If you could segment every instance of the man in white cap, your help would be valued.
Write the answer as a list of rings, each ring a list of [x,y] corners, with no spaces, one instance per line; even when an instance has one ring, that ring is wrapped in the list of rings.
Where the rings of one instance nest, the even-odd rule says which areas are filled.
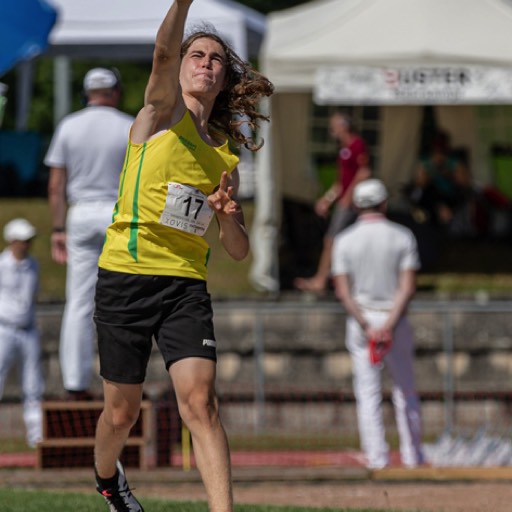
[[[413,467],[425,463],[421,442],[421,422],[420,405],[415,386],[413,371],[413,332],[406,316],[407,307],[415,292],[415,274],[420,265],[416,241],[411,231],[405,227],[390,221],[385,216],[388,194],[382,180],[368,179],[358,184],[354,190],[353,202],[360,212],[356,223],[337,236],[334,241],[332,257],[332,272],[337,296],[347,311],[346,334],[346,346],[351,355],[353,368],[353,386],[356,400],[360,439],[368,468],[379,469],[389,465],[389,448],[386,442],[382,411],[381,369],[384,365],[390,373],[393,383],[392,396],[400,443],[400,453],[402,464],[407,467]]]
[[[35,259],[29,255],[31,241],[36,233],[34,226],[24,219],[16,218],[4,225],[4,238],[8,245],[0,255],[0,399],[2,398],[5,381],[10,369],[15,363],[19,363],[21,384],[23,396],[23,416],[26,428],[26,438],[29,446],[34,447],[42,438],[42,421],[41,402],[44,389],[39,333],[36,323],[35,306],[39,275],[38,265]]]
[[[94,357],[95,333],[93,322],[94,294],[97,272],[97,262],[103,244],[106,228],[110,224],[119,186],[119,177],[123,167],[129,132],[133,118],[117,109],[120,100],[121,86],[118,73],[114,69],[93,68],[84,77],[83,88],[87,103],[86,108],[65,117],[58,125],[44,162],[50,169],[48,192],[53,224],[51,243],[52,257],[57,263],[67,264],[66,299],[60,334],[60,362],[64,387],[70,399],[90,399],[91,395],[89,391]]]

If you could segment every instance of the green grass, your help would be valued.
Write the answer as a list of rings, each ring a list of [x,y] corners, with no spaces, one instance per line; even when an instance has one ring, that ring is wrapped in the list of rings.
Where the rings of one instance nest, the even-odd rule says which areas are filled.
[[[439,294],[447,293],[445,294],[455,293],[462,294],[466,293],[471,294],[484,291],[491,295],[505,294],[510,295],[512,288],[512,274],[497,273],[495,274],[461,273],[443,273],[441,274],[419,274],[417,278],[417,284],[419,289],[424,288],[433,290]]]
[[[94,512],[106,510],[106,506],[102,502],[102,498],[95,494],[60,493],[36,490],[0,489],[0,500],[2,512],[67,512],[74,510],[81,512]],[[205,502],[174,502],[165,500],[149,499],[141,499],[140,501],[147,511],[156,512],[204,512],[208,509]],[[290,506],[252,505],[235,505],[235,512],[355,512],[355,509],[311,508]],[[357,509],[357,512],[387,512],[380,509]]]
[[[328,434],[324,433],[318,434],[309,433],[305,434],[275,433],[262,435],[252,434],[243,435],[237,434],[228,434],[230,447],[232,451],[242,450],[247,451],[267,451],[283,450],[292,451],[315,450],[326,450],[333,451],[345,449],[359,449],[359,439],[357,434],[350,435]],[[390,440],[393,447],[397,446],[395,441]]]
[[[13,438],[5,437],[0,438],[0,454],[11,453],[18,453],[31,452],[35,450],[29,447],[26,442],[24,434],[23,436]]]
[[[232,435],[228,435],[230,447],[232,451],[264,451],[287,450],[291,451],[314,450],[326,450],[359,449],[359,439],[357,434],[350,435],[328,434],[323,433],[317,435],[309,433],[303,435],[286,433],[282,434],[276,433],[274,434],[257,435],[253,434],[242,435],[238,434]],[[0,453],[20,453],[34,451],[27,446],[24,437],[17,437],[15,438],[1,438],[0,443]],[[389,436],[388,442],[393,449],[398,446],[398,439],[393,436]],[[180,451],[181,447],[176,445],[176,450]]]

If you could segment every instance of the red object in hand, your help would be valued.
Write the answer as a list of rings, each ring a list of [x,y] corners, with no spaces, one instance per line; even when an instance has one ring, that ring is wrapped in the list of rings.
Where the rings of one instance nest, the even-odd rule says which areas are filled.
[[[369,356],[371,364],[374,365],[381,363],[384,357],[389,351],[391,348],[391,340],[376,340],[372,338],[369,341]]]

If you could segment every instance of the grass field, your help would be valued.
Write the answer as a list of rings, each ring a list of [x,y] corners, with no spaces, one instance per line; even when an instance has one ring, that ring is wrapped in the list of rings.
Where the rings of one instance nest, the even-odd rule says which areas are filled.
[[[103,504],[101,496],[92,494],[58,493],[35,490],[26,491],[22,490],[0,489],[0,503],[2,512],[68,512],[72,510],[79,512],[96,512],[100,510],[107,510],[107,506]],[[142,504],[148,512],[203,512],[207,510],[207,505],[203,502],[172,502],[165,500],[147,499],[141,500]],[[356,509],[310,508],[287,506],[275,506],[235,505],[235,512],[356,512]],[[357,509],[357,512],[393,512],[392,510],[362,509]]]

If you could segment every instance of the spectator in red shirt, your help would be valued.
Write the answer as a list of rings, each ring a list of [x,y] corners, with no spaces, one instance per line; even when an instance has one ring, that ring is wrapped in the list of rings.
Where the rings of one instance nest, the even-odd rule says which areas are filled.
[[[325,291],[329,282],[331,261],[331,254],[334,237],[355,221],[357,215],[352,204],[352,195],[354,187],[360,182],[370,177],[369,158],[366,144],[357,131],[351,118],[346,113],[335,111],[329,119],[329,132],[331,137],[336,140],[340,147],[337,157],[338,176],[336,180],[315,205],[315,212],[320,216],[325,217],[330,213],[331,205],[336,205],[324,238],[322,251],[316,273],[310,278],[299,277],[294,280],[294,285],[296,289],[321,293]]]

